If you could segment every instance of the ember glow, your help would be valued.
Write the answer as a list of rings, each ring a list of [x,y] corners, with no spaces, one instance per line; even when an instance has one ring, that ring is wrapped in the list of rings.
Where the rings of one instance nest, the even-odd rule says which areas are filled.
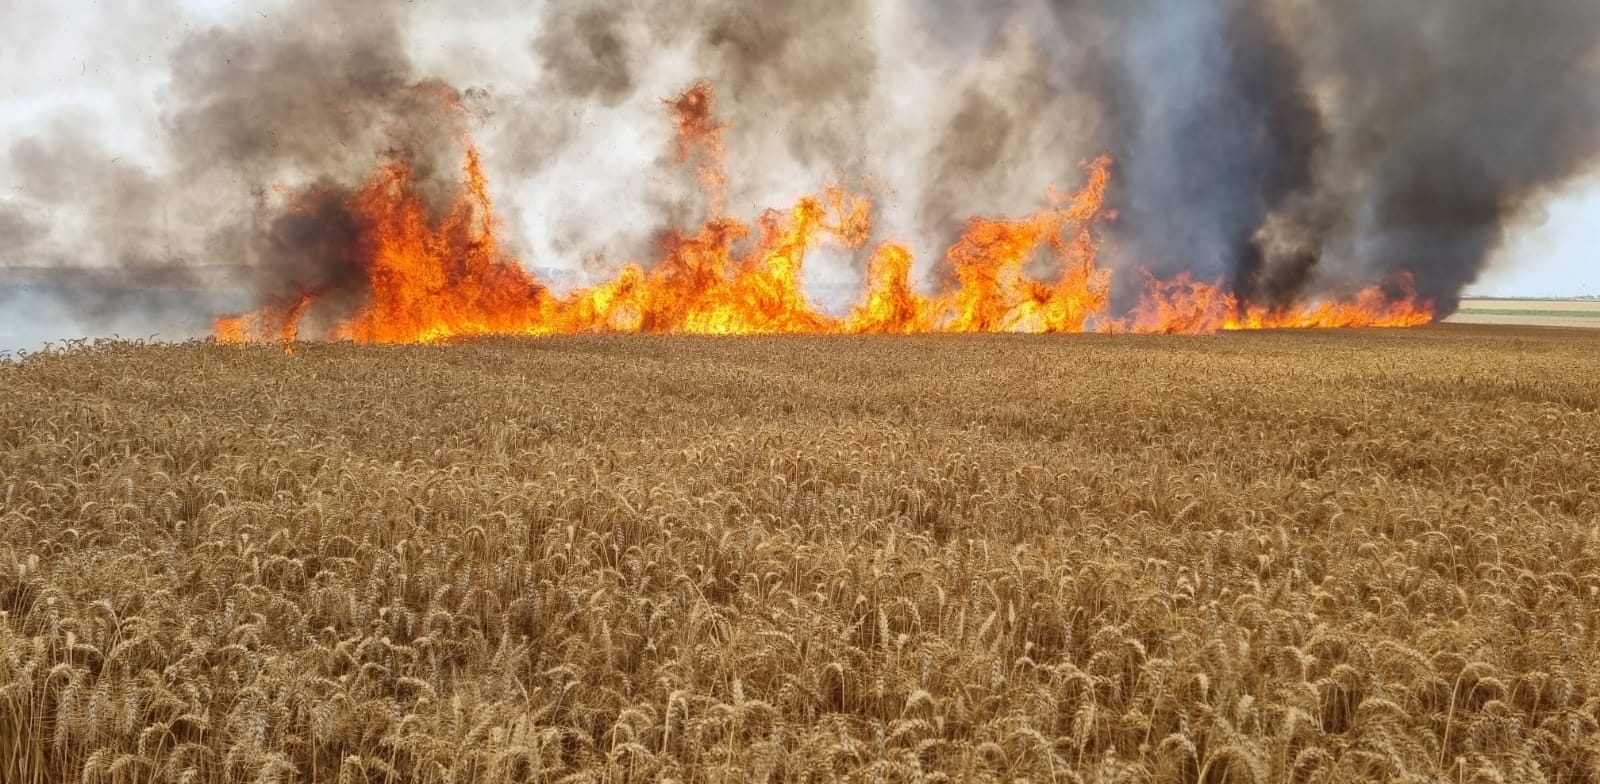
[[[649,266],[627,263],[608,282],[558,295],[500,248],[493,208],[477,150],[466,138],[459,192],[444,215],[428,208],[406,159],[383,163],[343,204],[359,230],[348,252],[365,277],[361,303],[310,337],[370,343],[426,343],[481,335],[540,335],[594,331],[706,334],[889,334],[985,332],[1073,333],[1077,332],[1202,333],[1241,329],[1415,326],[1432,321],[1432,306],[1416,299],[1404,278],[1339,299],[1268,309],[1242,302],[1223,285],[1187,279],[1148,280],[1138,303],[1127,312],[1110,312],[1112,271],[1098,263],[1098,228],[1115,217],[1104,207],[1114,162],[1105,156],[1086,163],[1084,184],[1073,194],[1048,193],[1045,207],[1032,216],[1008,219],[971,218],[959,239],[945,252],[937,285],[915,279],[915,255],[904,241],[884,241],[871,246],[872,198],[834,185],[748,223],[726,215],[723,126],[715,119],[713,90],[703,82],[667,103],[678,133],[678,160],[695,169],[710,219],[692,231],[668,231],[660,242],[660,257]],[[833,316],[810,302],[801,285],[807,253],[825,243],[868,256],[860,292],[848,314]],[[292,342],[302,335],[303,321],[339,291],[304,291],[250,313],[218,319],[215,330],[219,342]],[[288,197],[284,210],[308,209],[322,194],[310,190]],[[1041,278],[1029,272],[1043,253],[1054,273]]]

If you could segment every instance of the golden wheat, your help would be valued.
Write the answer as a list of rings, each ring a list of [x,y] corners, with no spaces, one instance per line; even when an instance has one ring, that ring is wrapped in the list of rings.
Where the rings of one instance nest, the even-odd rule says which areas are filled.
[[[744,339],[597,336],[397,348],[305,344],[290,357],[270,348],[101,342],[0,364],[0,774],[4,782],[1032,781],[1085,782],[1600,781],[1600,368],[1600,335],[1441,326],[1420,331],[1235,335],[1179,339],[1106,336]]]

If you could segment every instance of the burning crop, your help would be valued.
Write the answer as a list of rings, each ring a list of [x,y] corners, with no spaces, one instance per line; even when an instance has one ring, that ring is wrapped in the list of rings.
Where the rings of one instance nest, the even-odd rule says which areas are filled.
[[[1086,163],[1084,183],[1072,194],[1049,193],[1047,205],[1031,216],[1008,219],[971,218],[943,258],[943,279],[932,284],[916,278],[917,261],[908,243],[890,239],[867,246],[873,230],[873,197],[835,185],[749,222],[725,215],[723,136],[730,129],[716,118],[712,85],[701,83],[667,103],[678,133],[677,158],[695,169],[709,220],[691,231],[668,230],[658,241],[660,257],[647,266],[628,264],[601,284],[559,294],[501,249],[495,215],[477,148],[465,133],[458,191],[441,215],[430,209],[404,157],[387,162],[337,205],[355,229],[334,252],[360,271],[347,290],[300,290],[251,313],[219,319],[215,335],[224,342],[293,340],[302,333],[302,322],[329,300],[354,311],[335,315],[315,337],[386,343],[433,342],[474,335],[537,335],[594,331],[708,334],[824,334],[970,332],[1081,332],[1206,333],[1224,330],[1297,327],[1414,326],[1432,321],[1432,305],[1415,297],[1407,275],[1345,296],[1266,306],[1245,301],[1221,282],[1150,278],[1136,304],[1120,313],[1111,310],[1112,271],[1099,263],[1099,228],[1117,217],[1105,204],[1116,163],[1104,155]],[[806,254],[825,243],[868,256],[859,293],[849,312],[835,316],[814,304],[803,289]],[[326,206],[326,195],[314,190],[288,195],[282,209],[292,212]],[[1030,275],[1029,266],[1042,256],[1048,260],[1049,276]]]
[[[152,107],[111,125],[64,115],[28,128],[0,158],[0,174],[11,186],[0,202],[0,264],[41,268],[67,282],[66,307],[85,324],[136,310],[189,336],[206,327],[222,342],[438,342],[473,336],[577,333],[814,334],[1020,332],[1206,333],[1226,330],[1415,325],[1446,317],[1548,203],[1591,175],[1600,156],[1600,105],[1594,100],[1600,23],[1591,0],[1547,0],[1535,13],[1516,0],[1314,3],[1291,0],[996,0],[829,0],[550,4],[518,16],[433,2],[275,0],[282,13],[225,12],[179,36],[129,23],[85,39],[90,50],[159,34],[169,51],[131,81],[122,106]],[[87,281],[169,281],[205,296],[155,303],[99,296]]]

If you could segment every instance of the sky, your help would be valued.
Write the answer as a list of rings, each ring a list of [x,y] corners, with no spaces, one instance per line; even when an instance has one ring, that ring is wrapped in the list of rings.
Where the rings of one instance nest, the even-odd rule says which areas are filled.
[[[1521,229],[1512,236],[1488,272],[1468,293],[1475,296],[1538,297],[1600,296],[1600,181],[1591,177],[1552,198],[1540,222]]]
[[[0,28],[12,32],[5,57],[0,62],[0,141],[0,157],[14,140],[68,126],[100,136],[108,152],[139,163],[163,143],[160,110],[170,49],[191,32],[247,14],[271,15],[274,3],[225,0],[0,0]],[[1600,296],[1600,176],[1592,176],[1551,195],[1539,215],[1530,215],[1505,242],[1488,272],[1467,294],[1512,297]],[[494,15],[525,4],[490,4],[476,10],[477,18],[451,28],[467,36],[494,28]],[[18,304],[13,300],[0,300],[0,345],[8,330],[15,340]],[[441,49],[458,64],[485,55],[457,45]],[[0,203],[17,195],[6,185],[4,159],[0,158]],[[539,233],[538,210],[522,217],[521,231]],[[26,265],[28,260],[9,257],[0,247],[0,265]]]

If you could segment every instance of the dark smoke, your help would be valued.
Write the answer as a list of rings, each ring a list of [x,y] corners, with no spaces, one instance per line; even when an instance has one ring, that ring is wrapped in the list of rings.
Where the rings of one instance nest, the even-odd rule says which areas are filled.
[[[419,76],[412,66],[403,29],[405,7],[382,0],[363,0],[333,5],[306,3],[289,15],[290,20],[315,19],[316,23],[262,21],[233,29],[216,28],[192,36],[179,45],[172,56],[173,95],[164,122],[179,176],[194,182],[223,175],[252,189],[268,183],[300,183],[313,179],[351,185],[360,182],[383,155],[398,154],[411,164],[427,195],[443,198],[454,192],[462,152],[455,136],[466,128],[467,109],[456,88]]]
[[[1319,159],[1314,208],[1298,212],[1299,231],[1322,240],[1324,264],[1340,265],[1338,272],[1362,279],[1406,269],[1415,274],[1419,292],[1453,308],[1462,288],[1474,281],[1510,227],[1556,187],[1588,170],[1600,149],[1600,74],[1596,59],[1600,30],[1600,7],[1587,0],[1476,0],[1470,3],[1424,0],[1401,3],[1353,0],[1336,4],[1297,3],[1284,15],[1302,46],[1312,80],[1326,96],[1325,120],[1330,139]]]
[[[105,310],[107,296],[130,303],[151,301],[144,288],[186,288],[197,283],[195,272],[213,263],[229,268],[223,287],[249,290],[254,302],[278,306],[310,291],[350,304],[359,300],[364,277],[354,255],[359,232],[343,201],[386,157],[410,163],[425,200],[442,210],[458,188],[461,148],[457,137],[467,126],[471,104],[452,87],[417,76],[405,46],[403,6],[376,0],[325,5],[305,2],[286,15],[264,15],[238,27],[203,29],[184,38],[170,54],[171,85],[160,117],[167,170],[159,175],[111,156],[77,125],[60,124],[52,132],[20,140],[10,149],[10,168],[36,203],[81,206],[93,221],[65,250],[31,250],[31,264],[89,265],[96,283],[71,302],[86,316]],[[275,190],[303,191],[293,211],[272,200]]]
[[[1532,4],[1510,0],[1356,0],[1336,2],[1245,0],[1056,0],[1063,65],[1103,117],[1101,145],[1118,157],[1122,222],[1114,249],[1124,264],[1144,267],[1161,276],[1185,271],[1203,279],[1225,278],[1245,298],[1277,305],[1304,294],[1367,285],[1410,271],[1418,292],[1449,313],[1520,215],[1552,189],[1584,172],[1600,150],[1595,54],[1600,35],[1600,7],[1589,0],[1551,0]]]

